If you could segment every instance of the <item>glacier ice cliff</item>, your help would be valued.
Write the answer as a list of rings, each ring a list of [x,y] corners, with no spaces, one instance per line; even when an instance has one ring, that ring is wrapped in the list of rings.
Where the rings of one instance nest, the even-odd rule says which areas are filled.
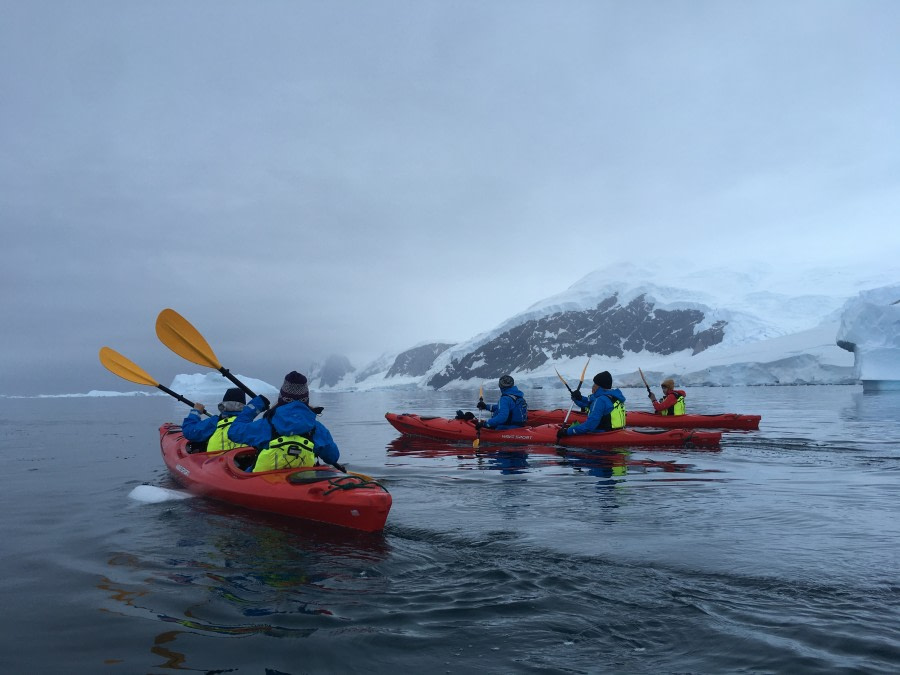
[[[842,312],[840,326],[837,336],[837,344],[854,355],[854,376],[862,382],[864,391],[900,390],[900,284],[861,292],[857,297],[848,301]]]

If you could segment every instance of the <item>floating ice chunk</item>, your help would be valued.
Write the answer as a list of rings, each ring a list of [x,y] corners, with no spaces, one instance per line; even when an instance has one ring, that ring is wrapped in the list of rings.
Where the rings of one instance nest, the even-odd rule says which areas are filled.
[[[169,489],[150,485],[141,485],[136,487],[129,493],[129,497],[136,501],[147,503],[156,503],[189,498],[193,495],[185,491]]]

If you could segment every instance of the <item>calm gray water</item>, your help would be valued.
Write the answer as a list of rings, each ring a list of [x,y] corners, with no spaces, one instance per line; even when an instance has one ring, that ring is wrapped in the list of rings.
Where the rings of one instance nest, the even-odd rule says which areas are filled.
[[[409,672],[454,673],[894,673],[900,670],[900,442],[900,393],[863,394],[859,386],[690,389],[690,411],[761,413],[761,431],[729,433],[718,452],[682,450],[590,452],[464,447],[401,439],[382,418],[385,411],[451,415],[476,400],[458,393],[380,393],[321,395],[324,417],[351,469],[382,478],[395,499],[384,534],[368,535],[262,515],[196,499],[143,504],[128,497],[142,483],[174,488],[160,457],[157,428],[164,421],[179,421],[187,409],[166,397],[5,399],[0,417],[0,451],[6,470],[0,495],[2,512],[0,673],[214,673],[265,674]],[[566,401],[556,390],[527,391],[531,407],[558,407]],[[625,390],[634,410],[647,406],[641,390]]]

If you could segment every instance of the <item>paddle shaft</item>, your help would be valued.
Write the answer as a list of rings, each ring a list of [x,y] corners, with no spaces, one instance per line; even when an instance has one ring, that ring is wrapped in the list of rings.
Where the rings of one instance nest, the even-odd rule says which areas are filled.
[[[642,371],[639,367],[639,372],[642,379],[644,383],[648,393],[648,397],[652,398],[652,392]]]
[[[473,443],[473,448],[477,449],[480,444],[480,424],[476,424],[476,437]],[[479,402],[483,402],[483,384],[479,390]],[[478,422],[481,423],[481,408],[478,408]]]
[[[258,395],[237,378],[227,369],[223,367],[219,367],[217,370],[238,387],[251,398],[254,398]]]
[[[179,401],[193,408],[196,404],[183,396],[175,392],[161,384],[157,384],[156,387]],[[202,413],[211,417],[213,415],[205,410],[203,410]]]

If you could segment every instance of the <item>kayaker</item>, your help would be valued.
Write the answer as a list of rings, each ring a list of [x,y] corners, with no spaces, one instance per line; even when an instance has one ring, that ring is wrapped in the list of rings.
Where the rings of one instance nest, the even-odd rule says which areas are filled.
[[[486,410],[493,413],[492,417],[483,422],[476,420],[475,424],[476,428],[497,429],[510,429],[524,426],[527,419],[527,403],[521,390],[515,384],[512,376],[505,374],[499,378],[498,384],[501,395],[497,404],[486,404],[483,400],[479,400],[476,406],[479,410]]]
[[[196,403],[182,423],[182,433],[187,440],[193,443],[206,443],[205,451],[210,452],[228,450],[241,446],[229,440],[227,432],[235,417],[244,407],[246,398],[243,391],[238,388],[229,388],[225,393],[222,400],[218,405],[219,415],[206,418],[201,417],[206,411],[203,403]]]
[[[656,414],[665,415],[685,415],[685,400],[686,392],[682,390],[676,390],[674,380],[668,377],[661,384],[663,399],[658,401],[656,395],[651,392],[649,395]]]
[[[589,409],[588,416],[585,422],[568,427],[562,425],[557,432],[557,439],[567,436],[605,432],[625,428],[626,411],[624,404],[626,399],[620,390],[612,388],[612,376],[607,370],[594,375],[591,393],[588,397],[584,397],[579,388],[572,392],[571,397],[574,403],[580,407]]]
[[[316,419],[316,413],[309,405],[309,391],[306,377],[297,371],[291,371],[286,376],[275,405],[269,409],[269,400],[260,395],[252,399],[236,417],[230,427],[228,434],[230,440],[243,446],[252,446],[261,450],[251,471],[256,472],[278,469],[313,466],[317,457],[330,464],[335,464],[341,455],[328,429]],[[261,413],[265,413],[261,419],[253,421]]]

